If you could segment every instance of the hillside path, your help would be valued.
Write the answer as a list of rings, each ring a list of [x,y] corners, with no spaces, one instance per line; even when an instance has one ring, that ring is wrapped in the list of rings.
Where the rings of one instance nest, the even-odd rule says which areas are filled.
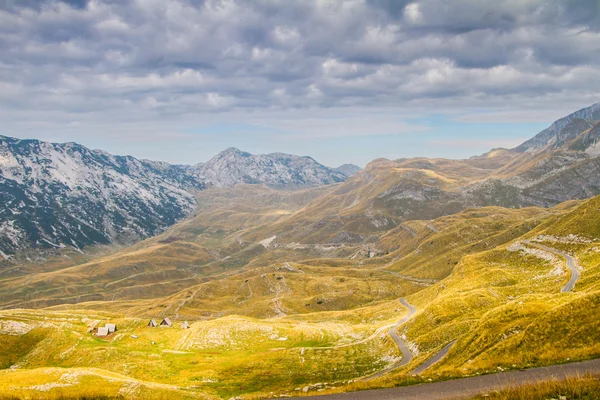
[[[480,376],[409,386],[386,389],[369,390],[329,395],[300,397],[305,400],[430,400],[463,399],[490,392],[542,381],[554,379],[563,380],[570,377],[582,376],[586,374],[600,374],[600,359],[588,361],[529,369],[521,371],[512,371]]]
[[[566,285],[561,288],[561,292],[569,292],[573,291],[576,281],[580,278],[580,273],[578,267],[578,263],[574,257],[566,253],[546,246],[528,241],[522,241],[530,246],[549,252],[562,257],[566,259],[567,266],[571,271],[571,275],[570,279]]]

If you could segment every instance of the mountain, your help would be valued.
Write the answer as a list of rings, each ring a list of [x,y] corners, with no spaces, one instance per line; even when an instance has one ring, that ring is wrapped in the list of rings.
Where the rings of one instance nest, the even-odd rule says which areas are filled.
[[[156,234],[185,216],[194,208],[196,201],[188,189],[202,188],[204,184],[186,171],[184,167],[111,155],[102,151],[92,150],[74,143],[55,144],[34,140],[22,140],[0,136],[0,200],[4,206],[0,209],[0,250],[7,254],[26,247],[59,248],[67,246],[78,249],[93,243],[130,243]]]
[[[555,121],[552,125],[521,145],[514,149],[518,152],[536,152],[544,150],[560,148],[571,141],[577,138],[582,132],[593,127],[600,119],[600,102],[579,110]]]
[[[343,174],[348,177],[354,176],[356,174],[362,170],[363,169],[354,164],[344,164],[334,169],[337,171]]]
[[[80,249],[86,245],[115,243],[130,244],[158,233],[188,215],[196,206],[195,192],[210,186],[227,187],[242,183],[261,184],[274,188],[282,189],[315,187],[344,181],[349,176],[322,165],[311,158],[284,154],[254,155],[235,149],[228,149],[205,163],[194,166],[177,165],[147,160],[140,160],[130,156],[115,156],[100,150],[91,150],[75,143],[56,144],[33,140],[23,140],[0,136],[0,200],[5,206],[0,211],[0,252],[6,256],[16,251],[31,247],[40,248],[58,248],[69,247]]]
[[[199,164],[193,168],[195,175],[209,186],[226,187],[241,183],[252,184],[262,184],[274,188],[293,188],[312,187],[342,182],[350,176],[320,164],[310,157],[304,157],[280,153],[261,155],[255,155],[232,148],[228,148],[205,163]]]

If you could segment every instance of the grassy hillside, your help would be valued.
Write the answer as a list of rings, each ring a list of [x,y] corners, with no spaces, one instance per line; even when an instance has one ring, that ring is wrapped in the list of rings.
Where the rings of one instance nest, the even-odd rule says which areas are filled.
[[[419,350],[419,355],[407,371],[453,340],[458,340],[444,361],[428,370],[428,374],[475,374],[527,366],[541,365],[600,356],[600,320],[596,311],[600,303],[600,233],[597,228],[600,224],[600,198],[594,198],[565,213],[551,216],[543,223],[520,238],[491,250],[465,256],[448,278],[408,298],[423,310],[402,330]],[[561,293],[560,289],[570,277],[563,258],[530,246],[524,240],[540,243],[573,254],[578,261],[582,273],[573,293]]]
[[[274,320],[260,320],[244,317],[228,317],[193,323],[190,329],[182,330],[178,320],[173,328],[147,328],[147,320],[89,311],[13,311],[0,313],[0,361],[4,367],[11,367],[0,374],[0,390],[35,391],[38,385],[46,384],[49,390],[71,388],[76,391],[77,386],[104,379],[115,380],[103,393],[118,394],[130,387],[179,392],[169,394],[178,398],[182,391],[193,398],[206,395],[227,398],[240,393],[265,392],[315,383],[319,380],[341,383],[386,367],[398,358],[398,351],[393,342],[376,329],[392,322],[406,311],[394,301],[383,301],[358,313],[313,313],[310,318],[281,318]],[[119,331],[105,338],[94,337],[88,330],[107,322],[117,323]],[[336,368],[323,369],[323,365],[336,365]]]
[[[259,228],[245,236],[254,240],[276,233],[279,243],[291,243],[296,242],[313,244],[326,243],[354,243],[362,242],[370,236],[379,234],[395,227],[402,221],[420,219],[431,219],[442,215],[460,211],[465,207],[460,204],[451,204],[452,195],[460,186],[487,176],[491,171],[473,167],[463,161],[414,159],[393,161],[381,159],[370,163],[364,170],[324,196],[317,198],[300,211],[271,225]],[[442,199],[435,200],[441,194]]]

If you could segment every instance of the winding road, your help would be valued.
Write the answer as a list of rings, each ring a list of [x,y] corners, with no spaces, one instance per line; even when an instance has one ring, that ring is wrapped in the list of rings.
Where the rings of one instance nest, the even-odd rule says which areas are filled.
[[[373,375],[363,378],[363,380],[371,380],[380,377],[393,370],[409,363],[413,357],[412,353],[404,341],[400,338],[396,332],[396,329],[413,317],[416,311],[415,307],[409,303],[404,298],[400,298],[399,302],[409,310],[409,314],[399,321],[388,330],[388,333],[396,343],[402,354],[402,358],[400,362]]]
[[[578,263],[574,257],[566,253],[543,245],[535,243],[526,240],[522,242],[530,246],[535,247],[539,249],[562,257],[566,259],[566,263],[567,267],[571,270],[571,276],[567,284],[561,288],[561,292],[570,292],[574,290],[575,283],[580,278],[580,273],[578,267]]]
[[[369,390],[329,395],[300,397],[305,400],[431,400],[464,399],[498,390],[506,389],[527,384],[555,379],[562,380],[571,377],[583,376],[587,374],[600,374],[600,358],[595,360],[516,371],[503,372],[494,374],[408,386],[386,389]]]
[[[536,382],[554,379],[563,380],[570,377],[581,376],[587,374],[600,374],[600,358],[596,360],[517,371],[513,371],[460,379],[388,389],[370,390],[321,396],[302,397],[303,399],[352,400],[405,400],[418,399],[437,400],[466,398],[494,391]],[[380,377],[395,369],[408,364],[414,358],[407,345],[396,333],[397,328],[408,321],[417,310],[402,297],[399,302],[409,310],[409,314],[388,329],[388,333],[396,343],[402,354],[402,360],[398,363],[379,372],[361,380],[370,380]],[[572,256],[564,252],[539,244],[524,240],[524,244],[528,245],[564,258],[571,273],[569,281],[561,288],[561,292],[572,292],[576,283],[580,276],[577,260]],[[454,340],[409,373],[418,375],[444,358],[452,348],[456,341]],[[386,271],[402,278],[429,284],[434,282],[402,276],[392,271]]]

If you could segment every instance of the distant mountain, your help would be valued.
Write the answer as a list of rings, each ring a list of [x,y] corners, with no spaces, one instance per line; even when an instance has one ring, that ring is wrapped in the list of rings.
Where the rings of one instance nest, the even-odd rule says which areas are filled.
[[[255,155],[232,148],[228,148],[205,163],[196,165],[193,169],[195,175],[209,186],[226,187],[241,183],[252,184],[262,184],[274,188],[291,188],[312,187],[341,182],[345,181],[349,175],[320,164],[310,157],[303,157],[280,153],[261,155]]]
[[[334,169],[334,170],[339,172],[343,174],[348,177],[354,176],[356,174],[362,170],[363,169],[354,164],[344,164],[340,166]]]
[[[254,155],[234,149],[228,149],[205,163],[194,166],[178,165],[113,155],[100,150],[91,150],[75,143],[54,144],[35,140],[23,140],[0,136],[0,201],[3,206],[0,210],[0,257],[24,248],[60,248],[68,246],[78,249],[91,244],[130,243],[155,235],[189,214],[197,202],[192,192],[211,186],[226,187],[241,183],[262,184],[275,188],[313,187],[344,181],[348,175],[321,165],[311,158],[284,154]]]
[[[585,131],[590,129],[600,121],[600,102],[588,107],[584,108],[557,120],[549,127],[539,133],[531,139],[514,149],[519,152],[535,152],[554,149],[561,148],[574,140]],[[578,148],[585,151],[586,149]]]

